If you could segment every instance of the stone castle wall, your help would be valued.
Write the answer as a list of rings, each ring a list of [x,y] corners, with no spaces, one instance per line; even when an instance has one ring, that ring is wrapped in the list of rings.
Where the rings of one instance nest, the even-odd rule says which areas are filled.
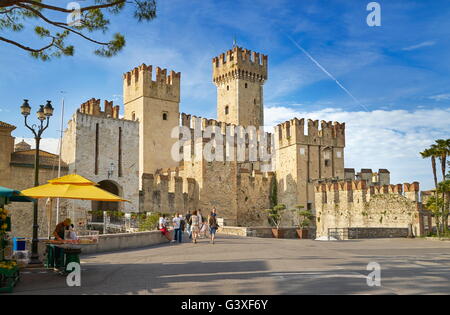
[[[198,198],[195,193],[195,181],[189,177],[184,179],[175,172],[170,172],[167,174],[159,174],[155,175],[151,174],[144,174],[142,179],[143,187],[141,192],[140,211],[145,212],[174,213],[176,212],[184,214],[189,210],[193,210],[197,208]]]
[[[329,180],[344,179],[344,158],[345,136],[345,123],[336,123],[322,121],[319,129],[319,121],[308,120],[307,125],[307,132],[305,132],[305,119],[298,119],[296,118],[279,125],[275,127],[275,142],[276,158],[275,169],[277,177],[278,187],[278,197],[279,203],[284,204],[289,208],[293,208],[298,205],[302,205],[306,209],[314,209],[314,185],[321,181]]]
[[[144,173],[153,174],[158,169],[178,166],[178,163],[172,159],[171,150],[177,139],[172,137],[173,129],[179,126],[179,116],[180,86],[181,74],[172,71],[168,74],[166,69],[156,68],[156,78],[152,79],[153,67],[143,64],[124,74],[123,79],[124,111],[124,118],[128,120],[134,120],[139,121],[139,168],[140,172],[139,179]]]
[[[431,220],[431,214],[426,211],[422,211],[418,196],[419,188],[419,183],[399,185],[368,186],[365,181],[341,181],[341,182],[317,185],[315,188],[316,206],[316,229],[317,237],[328,235],[328,229],[359,228],[398,228],[408,229],[411,224],[414,235],[419,236],[426,234],[425,223]]]
[[[62,160],[68,164],[69,173],[75,173],[85,177],[97,183],[108,182],[118,187],[118,194],[129,202],[118,203],[118,210],[125,212],[137,212],[139,208],[139,126],[138,122],[121,119],[109,118],[87,114],[77,111],[69,122],[64,134],[62,150]],[[91,201],[78,200],[67,203],[67,215],[75,221],[79,218],[86,218],[86,212],[95,207]]]

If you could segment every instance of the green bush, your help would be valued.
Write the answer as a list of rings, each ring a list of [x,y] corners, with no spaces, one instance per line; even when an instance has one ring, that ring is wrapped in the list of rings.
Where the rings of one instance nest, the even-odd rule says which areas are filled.
[[[149,231],[156,230],[160,215],[158,213],[154,213],[148,216],[141,216],[139,219],[139,231]]]

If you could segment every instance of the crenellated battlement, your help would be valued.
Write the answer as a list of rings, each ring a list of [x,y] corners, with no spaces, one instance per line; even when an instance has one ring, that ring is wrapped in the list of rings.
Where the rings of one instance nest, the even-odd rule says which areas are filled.
[[[215,126],[219,127],[222,135],[226,135],[227,128],[234,134],[241,134],[245,131],[249,131],[250,129],[240,126],[233,124],[220,121],[214,119],[210,119],[189,114],[181,113],[180,118],[181,126],[189,128],[193,131],[200,131],[204,132],[208,127]],[[272,134],[268,132],[264,132],[267,139],[270,139]],[[261,129],[256,129],[255,127],[254,131],[263,130]],[[248,135],[246,138],[246,143],[248,143]],[[203,136],[203,132],[201,135]]]
[[[240,178],[246,177],[247,178],[251,180],[261,180],[265,181],[270,180],[275,177],[275,173],[273,172],[264,172],[256,170],[251,171],[245,168],[239,168],[237,173]]]
[[[159,67],[156,67],[155,76],[155,80],[153,80],[153,66],[147,66],[146,63],[134,68],[134,69],[123,74],[124,100],[125,104],[141,96],[148,97],[177,102],[180,102],[180,89],[181,73],[179,72],[172,71],[168,74],[167,69],[163,69]]]
[[[230,161],[246,162],[251,161],[259,161],[268,162],[272,151],[273,135],[260,129],[252,128],[246,128],[223,122],[212,119],[203,118],[182,113],[180,117],[181,126],[189,128],[190,132],[190,140],[185,141],[182,149],[185,162],[190,158],[195,159],[194,155],[200,154],[205,146],[209,145],[212,140],[215,142],[210,144],[215,146],[214,154],[218,154],[220,150],[224,155],[223,160]],[[265,154],[264,158],[261,154]]]
[[[142,175],[143,191],[143,210],[147,212],[153,212],[172,213],[177,212],[184,213],[189,209],[193,209],[196,201],[193,191],[194,192],[196,183],[193,178],[183,178],[168,170],[150,174],[145,173]]]
[[[367,182],[369,186],[378,185],[390,185],[390,172],[386,169],[379,169],[378,172],[372,171],[372,169],[366,169],[364,168],[359,171],[361,172],[356,173],[354,168],[344,168],[344,180],[363,180]]]
[[[193,115],[182,113],[180,115],[181,125],[192,129],[198,129],[204,131],[207,127],[212,126],[217,126],[221,128],[222,134],[226,134],[225,133],[227,127],[236,128],[237,126],[233,124],[215,120],[216,119],[211,119],[200,117]]]
[[[339,147],[345,147],[345,123],[321,121],[319,125],[319,120],[315,120],[307,119],[307,133],[305,133],[305,119],[295,118],[275,126],[276,134],[277,134],[276,138],[279,144],[279,147],[283,147],[295,144],[327,145]]]
[[[360,181],[343,181],[331,183],[326,183],[315,185],[316,202],[325,204],[330,202],[334,203],[359,202],[361,197],[363,201],[368,201],[377,195],[400,195],[405,197],[410,200],[418,202],[419,182],[390,185],[375,185],[369,186],[366,181],[362,180]],[[336,193],[339,195],[330,199],[330,193]]]
[[[109,118],[119,119],[120,106],[116,105],[116,106],[113,105],[113,101],[109,101],[105,100],[104,103],[104,111],[101,110],[100,99],[93,98],[81,104],[78,110],[81,113],[98,117],[102,117]]]
[[[268,56],[239,47],[234,47],[234,48],[212,59],[213,69],[213,82],[217,85],[236,78],[264,83],[267,78],[268,70]]]

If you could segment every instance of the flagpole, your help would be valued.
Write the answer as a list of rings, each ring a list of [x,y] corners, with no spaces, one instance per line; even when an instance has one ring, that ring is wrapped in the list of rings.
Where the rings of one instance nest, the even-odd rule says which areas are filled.
[[[64,106],[65,102],[64,101],[64,96],[62,96],[62,101],[60,127],[60,131],[59,148],[59,152],[58,171],[58,178],[61,177],[61,162],[62,144],[63,130],[64,110]],[[57,198],[56,213],[56,224],[60,223],[59,222],[60,199],[61,198]],[[61,91],[61,95],[62,94],[66,92]]]

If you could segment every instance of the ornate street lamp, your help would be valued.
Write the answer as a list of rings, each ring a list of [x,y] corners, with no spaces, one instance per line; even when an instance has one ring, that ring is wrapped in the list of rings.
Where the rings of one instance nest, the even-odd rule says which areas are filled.
[[[21,107],[21,113],[24,117],[25,121],[25,126],[32,131],[34,135],[36,147],[35,146],[34,185],[35,187],[39,185],[39,158],[40,142],[42,133],[46,130],[49,124],[49,120],[53,113],[53,108],[51,104],[51,101],[47,101],[47,105],[40,105],[40,109],[36,112],[38,120],[41,122],[30,126],[27,121],[28,115],[29,117],[31,111],[31,107],[28,102],[28,100],[24,100],[24,102]],[[32,249],[32,253],[30,261],[30,264],[40,264],[38,249],[38,231],[39,227],[38,222],[38,200],[34,201],[33,222],[33,230]],[[46,122],[44,127],[44,121]]]

